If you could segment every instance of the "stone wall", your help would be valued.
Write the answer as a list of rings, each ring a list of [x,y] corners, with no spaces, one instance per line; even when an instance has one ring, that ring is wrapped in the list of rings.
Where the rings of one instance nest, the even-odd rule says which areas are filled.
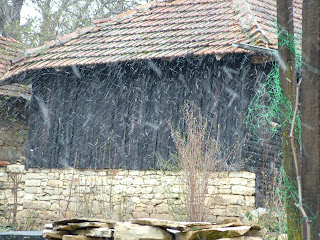
[[[20,229],[42,229],[44,224],[61,218],[82,217],[91,217],[118,220],[122,221],[137,218],[145,217],[172,220],[187,220],[184,197],[186,189],[180,172],[166,172],[158,170],[151,171],[123,170],[90,170],[68,169],[30,169],[26,171],[23,165],[16,164],[0,168],[0,223],[16,223]],[[206,220],[214,222],[220,222],[226,218],[238,218],[243,219],[246,212],[252,210],[255,205],[255,174],[248,172],[212,172],[210,178],[206,202],[208,206]]]

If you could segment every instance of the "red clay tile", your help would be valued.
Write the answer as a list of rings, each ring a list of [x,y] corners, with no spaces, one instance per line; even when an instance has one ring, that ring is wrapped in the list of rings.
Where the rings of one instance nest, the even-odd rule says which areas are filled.
[[[0,69],[0,79],[10,67],[11,66],[14,59],[18,56],[22,54],[23,54],[24,48],[23,44],[20,42],[12,38],[6,38],[2,36],[0,36],[0,64],[1,62]]]
[[[169,2],[156,0],[111,18],[95,20],[93,26],[78,30],[55,41],[48,43],[48,46],[29,51],[26,59],[18,62],[13,66],[11,71],[6,74],[3,79],[22,73],[23,71],[42,68],[77,65],[89,65],[125,61],[140,60],[154,58],[167,58],[181,56],[248,52],[246,50],[233,48],[232,43],[245,42],[252,45],[261,40],[266,41],[265,47],[276,48],[277,38],[274,24],[276,20],[276,5],[275,0],[178,0]],[[298,20],[295,24],[297,31],[301,33],[301,15],[302,0],[295,0],[294,17]],[[35,56],[40,50],[42,55]]]

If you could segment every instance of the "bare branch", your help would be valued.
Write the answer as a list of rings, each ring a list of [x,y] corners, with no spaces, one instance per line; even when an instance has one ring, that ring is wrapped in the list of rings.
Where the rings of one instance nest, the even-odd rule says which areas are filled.
[[[305,220],[307,228],[307,240],[311,240],[311,232],[310,221],[306,212],[303,206],[302,197],[302,189],[301,176],[299,172],[298,156],[297,156],[294,137],[295,122],[296,122],[299,105],[299,94],[301,82],[303,80],[300,80],[296,86],[296,93],[294,109],[294,114],[292,120],[290,132],[289,137],[290,139],[293,156],[296,174],[297,183],[298,187],[298,198],[299,196],[298,203],[295,205],[298,207],[302,214]]]

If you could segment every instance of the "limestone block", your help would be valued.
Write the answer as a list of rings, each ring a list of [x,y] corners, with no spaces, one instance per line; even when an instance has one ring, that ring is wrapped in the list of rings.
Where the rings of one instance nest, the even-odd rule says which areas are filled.
[[[227,202],[223,199],[222,195],[216,195],[214,196],[213,196],[212,200],[212,204],[214,205],[218,205],[223,206],[227,205]]]
[[[230,186],[232,186],[228,184],[226,185],[217,185],[218,189],[230,189]]]
[[[226,208],[226,216],[229,217],[237,217],[245,214],[245,211],[243,207],[241,206],[235,205],[231,205]]]
[[[123,223],[117,223],[114,230],[114,240],[141,240],[145,239],[154,240],[171,240],[172,238],[171,234],[166,231],[163,229],[157,227],[138,225],[140,224],[134,224],[127,222]]]
[[[41,211],[39,215],[40,215],[42,220],[46,222],[55,220],[59,215],[59,213],[58,213],[59,211],[53,211],[50,210],[46,211]],[[60,210],[62,211],[61,208]],[[60,213],[61,215],[61,212]]]
[[[147,205],[146,209],[148,214],[150,214],[154,212],[155,208],[155,207],[151,205]]]
[[[179,193],[183,192],[183,186],[175,185],[173,185],[169,190],[170,192],[175,193]]]
[[[38,172],[32,172],[28,171],[27,173],[26,171],[26,179],[40,179],[47,178],[47,174],[42,173]]]
[[[213,186],[208,186],[208,194],[212,195],[213,194],[217,194],[219,192],[217,187]],[[230,191],[231,193],[231,190]]]
[[[62,240],[98,240],[102,238],[95,238],[82,235],[63,235]]]
[[[50,187],[57,188],[58,187],[62,187],[63,185],[63,181],[52,179],[51,178],[48,182],[48,186]]]
[[[159,185],[159,181],[157,179],[149,178],[145,178],[144,180],[144,184],[149,185]]]
[[[156,175],[157,171],[158,170],[145,170],[143,173],[144,176],[152,175]]]
[[[17,207],[17,211],[19,211],[23,210],[23,205],[18,205]]]
[[[232,177],[240,178],[255,179],[256,176],[255,173],[253,173],[245,171],[239,171],[237,172],[229,172],[229,177],[234,178]]]
[[[50,210],[53,211],[58,211],[60,209],[60,205],[57,203],[52,203],[50,207]]]
[[[132,186],[128,186],[130,187],[127,187],[126,191],[128,195],[129,194],[132,195],[136,193],[137,191],[136,187]]]
[[[137,170],[129,170],[128,175],[131,176],[139,176],[140,174],[141,173]]]
[[[45,189],[44,187],[44,193],[46,193],[50,195],[51,197],[54,193],[54,189],[52,188],[50,188],[46,187]]]
[[[221,196],[226,202],[227,205],[231,204],[235,204],[242,205],[244,204],[244,196],[240,195],[221,195]]]
[[[14,198],[10,196],[9,198],[7,194],[6,202],[7,204],[12,205],[13,205],[15,201]]]
[[[17,219],[25,219],[29,217],[31,216],[29,215],[33,215],[34,211],[31,212],[29,209],[23,209],[17,212]]]
[[[42,180],[36,179],[26,179],[25,184],[25,186],[30,187],[40,187],[41,181]]]
[[[25,172],[25,165],[17,164],[13,164],[11,165],[7,165],[7,172],[10,173],[21,173]]]
[[[117,194],[115,193],[127,192],[127,187],[124,185],[114,185],[112,188],[112,193]]]
[[[163,204],[163,200],[158,199],[154,198],[155,199],[151,199],[150,204],[154,206],[157,205],[161,204],[162,202]]]
[[[26,193],[35,194],[41,194],[43,192],[42,188],[38,187],[25,186],[27,187],[25,187],[25,191]]]
[[[41,187],[45,188],[48,184],[48,179],[42,179],[41,183],[40,184]]]
[[[209,178],[213,179],[214,178],[218,178],[219,176],[219,172],[212,172],[211,171],[210,176]]]
[[[56,239],[62,239],[63,235],[65,235],[69,232],[65,231],[56,231],[45,229],[43,231],[43,237],[49,239],[53,238]]]
[[[91,193],[91,187],[89,186],[79,186],[78,191],[82,193]],[[69,196],[70,192],[70,189],[68,188],[63,190],[63,194],[66,196]]]
[[[114,228],[116,221],[103,219],[93,218],[69,218],[71,219],[66,219],[58,220],[53,222],[54,227],[60,226],[56,229],[62,229],[61,226],[71,225],[73,226],[77,226],[77,228],[90,227],[103,227]]]
[[[136,176],[137,177],[134,177],[132,182],[134,186],[135,185],[143,185],[144,184],[143,179],[144,178],[140,177]]]
[[[111,238],[112,236],[113,231],[109,228],[105,227],[99,227],[101,228],[97,228],[89,229],[89,228],[78,230],[75,231],[75,234],[83,235],[92,237],[96,237]]]
[[[124,176],[128,176],[130,171],[131,170],[118,170],[117,175]]]
[[[7,182],[8,180],[8,174],[5,172],[0,172],[0,182]]]
[[[210,209],[210,215],[219,216],[225,216],[226,214],[226,209],[224,208],[213,208],[215,209]]]
[[[220,239],[226,237],[232,237],[233,240],[234,238],[235,237],[242,236],[249,231],[251,227],[249,226],[238,226],[236,227],[230,227],[214,228],[195,231],[182,232],[175,234],[177,240],[184,240],[205,239]]]
[[[250,196],[254,194],[255,192],[255,188],[248,187],[244,186],[240,186],[234,185],[236,186],[232,186],[231,190],[233,194],[246,195]]]
[[[154,194],[144,194],[139,197],[142,199],[149,199],[150,200],[154,198]]]
[[[19,186],[17,193],[18,200],[19,199],[23,199],[25,194],[24,189],[25,188],[20,188]]]
[[[161,186],[157,186],[153,187],[153,193],[162,194],[166,193],[167,192],[168,192],[167,186],[163,185],[159,185]]]
[[[219,179],[220,178],[227,178],[229,173],[230,172],[223,171],[225,172],[218,172]]]
[[[48,178],[46,179],[51,180],[52,179],[56,179],[56,177],[55,173],[49,172],[47,176]]]
[[[138,197],[132,197],[131,200],[133,203],[140,203],[140,198]]]
[[[134,218],[149,218],[150,214],[149,213],[144,211],[145,212],[139,212],[141,211],[137,212],[136,211],[132,213]]]
[[[116,175],[112,176],[109,177],[114,180],[118,180],[119,182],[125,178],[126,178],[126,176]]]
[[[52,172],[48,173],[48,179],[58,180],[60,176],[60,173],[58,171],[60,170],[56,169],[51,169],[55,172]]]
[[[151,194],[153,191],[153,187],[144,187],[143,189],[142,187],[142,192],[145,194]]]
[[[60,195],[62,194],[63,190],[62,188],[54,188],[53,192],[54,196],[57,196],[57,198],[51,198],[54,199],[60,199]]]
[[[106,176],[107,174],[107,172],[106,171],[102,169],[103,170],[97,170],[96,174],[101,177],[102,176]]]
[[[245,206],[249,206],[254,207],[255,205],[255,197],[253,196],[245,196]]]
[[[48,223],[44,225],[44,229],[51,229],[52,231],[53,228],[53,224],[52,223]]]
[[[252,180],[248,179],[247,186],[250,187],[255,187],[256,182],[255,181],[254,179],[250,179]]]
[[[219,194],[231,194],[231,188],[219,188],[218,191]]]
[[[230,178],[230,184],[233,185],[240,185],[247,186],[248,180],[245,178],[240,178],[232,177],[234,178]]]
[[[34,200],[35,199],[35,195],[34,194],[26,193],[24,191],[23,197],[21,197],[23,201]]]
[[[28,207],[30,209],[45,210],[49,210],[51,205],[51,203],[47,201],[30,201],[27,206],[25,206],[23,207]]]
[[[136,219],[130,221],[133,223],[150,226],[166,228],[182,231],[189,231],[195,229],[208,229],[213,227],[213,225],[209,222],[180,222],[176,221],[162,220],[150,218],[144,218],[140,219]]]
[[[167,204],[161,203],[163,204],[160,204],[156,206],[155,205],[155,209],[154,212],[158,214],[168,214],[169,212],[169,206]]]

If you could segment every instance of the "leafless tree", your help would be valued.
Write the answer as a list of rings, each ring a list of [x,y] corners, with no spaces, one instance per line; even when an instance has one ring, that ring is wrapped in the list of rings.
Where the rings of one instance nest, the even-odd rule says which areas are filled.
[[[33,46],[38,46],[44,44],[45,41],[53,40],[60,36],[67,34],[76,30],[76,29],[91,25],[93,20],[97,19],[106,18],[123,12],[132,8],[136,5],[150,1],[151,0],[28,0],[13,0],[9,1],[5,0],[0,0],[0,32],[4,36],[10,36],[22,41],[27,44]],[[26,17],[27,22],[23,25],[20,25],[21,9],[24,4],[29,4],[36,11]]]
[[[312,220],[311,227],[311,239],[314,240],[319,239],[320,235],[320,160],[320,100],[320,27],[320,2],[312,0],[304,0],[303,3],[302,58],[303,63],[302,68],[301,99],[302,140],[302,195],[304,203],[307,207],[308,211],[309,221]],[[304,231],[304,239],[307,239],[307,231]],[[308,225],[305,223],[305,229],[308,229]]]
[[[19,26],[20,24],[20,15],[24,0],[0,0],[0,35],[7,37],[19,38],[17,35],[17,31],[12,31],[12,26]]]

